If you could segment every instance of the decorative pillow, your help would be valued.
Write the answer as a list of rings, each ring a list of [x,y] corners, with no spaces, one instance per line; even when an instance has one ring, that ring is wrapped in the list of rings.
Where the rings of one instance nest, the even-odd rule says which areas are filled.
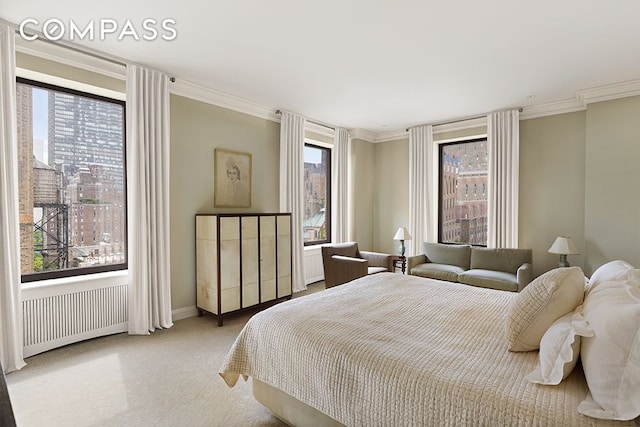
[[[531,351],[539,348],[542,337],[555,320],[568,313],[572,312],[582,303],[584,296],[584,275],[580,267],[568,267],[554,269],[536,278],[515,297],[509,309],[507,320],[507,330],[508,350],[513,351]]]
[[[615,260],[604,264],[597,269],[592,275],[586,287],[586,291],[587,293],[597,285],[598,283],[606,281],[616,281],[625,280],[640,281],[640,270],[636,269],[630,264],[622,260]]]
[[[579,358],[580,350],[581,336],[593,337],[593,331],[585,320],[582,314],[582,306],[578,306],[574,312],[566,314],[554,322],[550,328],[546,331],[540,343],[539,362],[535,370],[526,376],[528,380],[534,383],[549,385],[556,385],[569,375],[574,368]]]
[[[578,410],[581,414],[596,418],[615,420],[632,420],[640,415],[640,283],[633,281],[599,281],[596,287],[591,289],[584,302],[584,316],[594,331],[594,337],[581,339],[581,359],[590,393],[584,401],[580,403]]]

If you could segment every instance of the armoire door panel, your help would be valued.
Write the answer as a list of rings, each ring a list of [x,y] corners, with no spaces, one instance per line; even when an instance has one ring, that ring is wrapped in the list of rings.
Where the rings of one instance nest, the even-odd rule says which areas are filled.
[[[259,303],[259,284],[256,282],[248,285],[243,285],[242,290],[243,288],[242,299],[242,308],[250,307]]]
[[[221,281],[220,285],[222,289],[237,288],[240,286],[240,241],[220,241],[220,273]]]
[[[242,252],[241,264],[242,274],[242,307],[249,307],[259,303],[259,255],[258,224],[258,217],[254,216],[241,217],[241,230]]]
[[[202,285],[197,285],[197,304],[198,308],[203,309],[209,312],[214,314],[218,314],[218,302],[217,287],[209,287]]]
[[[234,287],[236,288],[222,289],[221,294],[221,312],[224,313],[240,309],[240,287]]]
[[[277,297],[280,298],[285,297],[291,295],[292,291],[291,276],[287,275],[288,276],[279,276],[277,284]]]
[[[261,286],[261,293],[262,301],[260,302],[265,302],[273,300],[276,298],[276,279],[266,280],[262,281]]]
[[[213,240],[217,240],[217,225],[216,216],[198,216],[196,222],[196,237],[200,239]]]
[[[211,240],[197,239],[196,242],[196,260],[197,264],[196,273],[196,281],[198,285],[209,287],[217,287],[217,259],[216,254],[217,242]]]
[[[220,217],[220,241],[231,240],[238,240],[240,237],[240,217]]]
[[[260,278],[262,282],[276,279],[276,257],[275,222],[275,217],[269,216],[271,217],[260,217],[260,253],[261,257],[260,262]],[[265,300],[263,296],[263,301]]]

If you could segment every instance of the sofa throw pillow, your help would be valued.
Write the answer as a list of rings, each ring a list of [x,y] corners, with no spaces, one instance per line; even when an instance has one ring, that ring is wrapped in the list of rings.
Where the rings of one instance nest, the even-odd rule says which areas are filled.
[[[513,351],[530,351],[539,349],[541,338],[555,320],[568,313],[572,312],[582,303],[584,296],[584,275],[580,267],[566,267],[552,270],[547,272],[535,279],[516,296],[512,302],[507,317],[507,329],[508,350]]]
[[[612,281],[629,280],[640,283],[640,270],[636,269],[630,264],[622,260],[615,260],[604,264],[598,268],[596,270],[592,275],[587,284],[585,290],[587,293],[599,283],[606,281]]]
[[[536,369],[527,375],[526,379],[534,383],[549,385],[557,385],[572,372],[579,358],[580,350],[581,336],[592,337],[594,332],[584,318],[582,312],[582,306],[578,306],[574,312],[566,314],[555,321],[545,333],[540,343],[539,361]]]
[[[633,281],[599,281],[584,299],[584,316],[594,331],[593,337],[581,339],[581,359],[589,391],[586,399],[579,405],[578,410],[581,414],[596,418],[614,420],[633,420],[640,415],[640,283]]]

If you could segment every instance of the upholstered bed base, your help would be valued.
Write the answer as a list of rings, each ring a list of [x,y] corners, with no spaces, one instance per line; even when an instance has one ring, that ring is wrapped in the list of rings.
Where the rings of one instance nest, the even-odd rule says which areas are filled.
[[[344,425],[335,420],[314,408],[298,400],[278,389],[270,386],[256,379],[252,379],[252,388],[255,399],[268,409],[275,416],[287,424],[293,426],[336,427],[343,427]]]

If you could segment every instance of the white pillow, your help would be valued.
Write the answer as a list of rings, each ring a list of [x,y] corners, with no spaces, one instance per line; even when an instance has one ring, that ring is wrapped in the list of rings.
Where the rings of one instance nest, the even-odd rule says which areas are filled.
[[[640,283],[626,280],[624,281],[601,281],[596,283],[596,287],[591,289],[585,299],[583,308],[584,316],[594,331],[594,337],[581,339],[581,359],[590,393],[584,401],[580,403],[578,410],[581,414],[596,418],[615,420],[632,420],[640,415]]]
[[[584,296],[584,275],[580,267],[568,267],[551,270],[536,278],[515,297],[509,308],[506,327],[507,331],[508,349],[512,351],[530,351],[539,349],[541,339],[554,321],[566,314],[572,312],[582,303]]]
[[[630,264],[622,260],[615,260],[604,264],[601,266],[594,272],[589,280],[585,290],[587,293],[599,283],[606,281],[610,281],[631,280],[636,281],[640,280],[640,270],[636,269]]]
[[[557,385],[571,373],[578,361],[580,352],[581,336],[593,336],[593,331],[585,320],[582,314],[582,306],[579,306],[574,312],[566,314],[554,322],[544,335],[540,343],[539,362],[535,370],[526,376],[528,380],[534,383],[549,385]]]

